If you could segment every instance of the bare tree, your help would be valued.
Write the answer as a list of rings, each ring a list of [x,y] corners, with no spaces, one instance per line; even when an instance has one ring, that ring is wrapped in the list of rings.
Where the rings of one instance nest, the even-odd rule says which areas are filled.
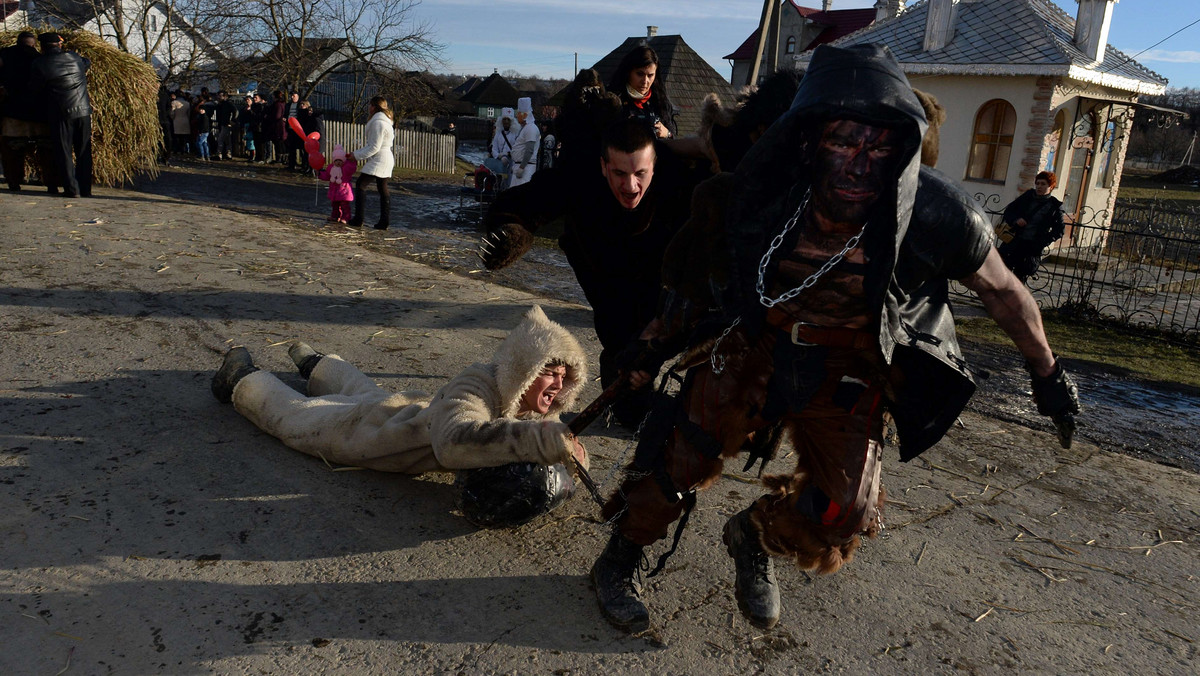
[[[217,19],[209,10],[217,0],[48,0],[37,5],[37,19],[75,29],[91,30],[99,34],[120,50],[134,55],[155,67],[163,81],[178,80],[183,84],[197,77],[212,78],[214,63],[220,58],[220,50],[205,37]]]
[[[375,72],[418,70],[438,60],[443,47],[434,40],[432,26],[414,15],[421,0],[245,0],[235,3],[222,3],[217,0],[196,0],[214,3],[211,12],[225,19],[218,41],[232,57],[247,62],[247,75],[290,88],[306,97],[323,81],[335,72],[353,74],[355,83]]]

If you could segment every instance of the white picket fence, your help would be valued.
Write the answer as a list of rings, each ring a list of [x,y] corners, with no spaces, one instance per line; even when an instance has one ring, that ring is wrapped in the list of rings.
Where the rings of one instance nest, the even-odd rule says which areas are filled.
[[[393,150],[397,167],[450,174],[454,173],[455,147],[455,137],[451,135],[425,132],[402,128],[395,130]],[[325,126],[325,149],[327,153],[332,152],[335,145],[342,145],[348,152],[363,146],[364,124],[332,121],[326,121]]]

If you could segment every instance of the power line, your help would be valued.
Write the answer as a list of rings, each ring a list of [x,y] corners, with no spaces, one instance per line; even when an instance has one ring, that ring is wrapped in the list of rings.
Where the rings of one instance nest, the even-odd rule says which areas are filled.
[[[1192,22],[1169,35],[1150,46],[1108,69],[1102,72],[1110,72],[1132,61],[1142,54],[1147,52],[1175,36],[1200,22],[1200,17]]]

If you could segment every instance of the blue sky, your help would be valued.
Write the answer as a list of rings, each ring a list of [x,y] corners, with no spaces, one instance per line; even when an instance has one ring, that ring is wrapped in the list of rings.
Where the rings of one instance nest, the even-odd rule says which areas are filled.
[[[757,25],[763,0],[490,0],[424,0],[413,15],[432,24],[436,40],[446,45],[440,72],[490,74],[494,68],[503,71],[512,69],[525,74],[568,78],[574,74],[574,52],[578,52],[579,67],[589,66],[630,36],[645,35],[646,25],[658,25],[660,34],[678,34],[725,77],[730,77],[730,68],[721,57],[735,50]],[[1117,0],[1108,43],[1132,56],[1200,17],[1200,3],[1196,0]],[[1136,58],[1142,65],[1168,78],[1172,87],[1200,87],[1200,23]],[[833,9],[870,8],[874,0],[834,0]],[[1077,6],[1074,0],[1055,0],[1072,16]],[[805,0],[801,5],[819,7],[822,0]]]

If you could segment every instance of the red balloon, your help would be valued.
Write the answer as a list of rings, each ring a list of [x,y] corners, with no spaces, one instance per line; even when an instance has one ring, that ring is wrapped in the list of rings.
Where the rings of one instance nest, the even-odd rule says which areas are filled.
[[[325,163],[325,158],[318,152],[310,152],[308,159],[309,164],[313,170],[318,171],[324,167]]]
[[[300,123],[298,119],[294,117],[290,117],[287,119],[287,123],[293,132],[304,139],[305,135],[303,128]]]
[[[304,141],[304,147],[307,153],[314,153],[319,152],[319,140],[311,137]]]
[[[320,133],[318,131],[314,131],[307,135],[307,139],[315,140],[319,140],[321,137]]]

